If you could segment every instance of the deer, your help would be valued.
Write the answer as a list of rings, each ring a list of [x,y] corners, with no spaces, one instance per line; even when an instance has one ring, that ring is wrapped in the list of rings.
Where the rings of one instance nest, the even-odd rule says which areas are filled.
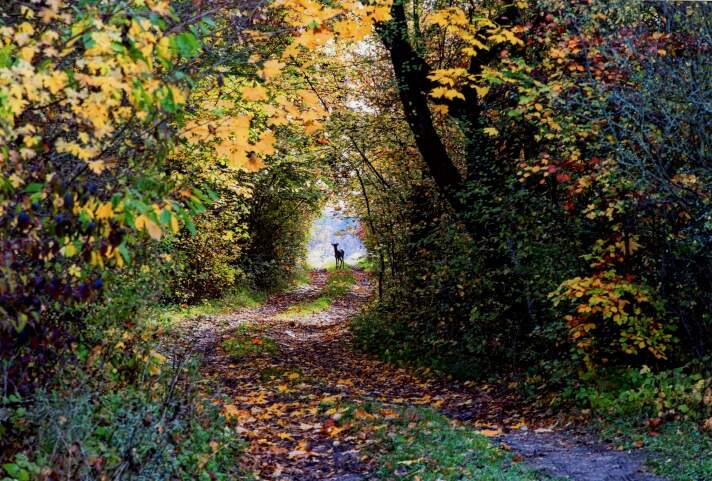
[[[336,261],[336,269],[344,268],[344,264],[345,252],[343,249],[338,249],[338,243],[331,243],[334,248],[334,253]]]

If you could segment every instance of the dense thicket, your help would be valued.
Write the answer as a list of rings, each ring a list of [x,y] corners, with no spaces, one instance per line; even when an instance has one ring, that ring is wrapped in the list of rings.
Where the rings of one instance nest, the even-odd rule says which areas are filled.
[[[522,44],[494,44],[471,58],[462,52],[472,36],[484,40],[480,6],[443,7],[448,24],[423,5],[419,19],[397,2],[393,8],[394,21],[379,30],[387,56],[373,66],[373,78],[389,75],[391,91],[374,93],[357,123],[379,133],[379,143],[364,135],[362,149],[382,166],[377,177],[365,167],[351,187],[355,196],[364,196],[359,209],[367,223],[372,257],[384,280],[384,296],[372,312],[353,324],[361,344],[389,357],[428,362],[468,377],[541,364],[565,375],[573,364],[590,370],[607,366],[681,363],[710,354],[709,282],[712,278],[709,253],[710,121],[710,13],[705,5],[655,5],[626,2],[581,2],[574,5],[544,1],[531,8],[492,5],[487,17],[521,32]],[[418,149],[405,159],[385,149],[379,125],[388,117],[399,123],[399,131],[384,133],[393,146],[400,142]],[[399,99],[402,111],[392,111]]]

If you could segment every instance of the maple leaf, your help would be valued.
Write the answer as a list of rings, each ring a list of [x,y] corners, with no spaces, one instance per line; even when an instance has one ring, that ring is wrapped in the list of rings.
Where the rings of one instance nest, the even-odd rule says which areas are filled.
[[[488,87],[474,86],[474,90],[475,89],[478,96],[478,97],[482,98],[486,96],[489,92],[490,88]]]
[[[267,92],[265,88],[260,85],[256,85],[251,87],[244,87],[242,90],[242,95],[245,100],[254,102],[259,101],[267,100],[268,98]]]
[[[434,104],[433,106],[433,110],[438,113],[443,115],[447,115],[449,112],[449,106],[444,104]]]
[[[260,72],[261,77],[265,80],[271,80],[280,75],[281,71],[285,66],[285,64],[277,60],[272,59],[265,62],[261,71]]]
[[[169,1],[165,0],[154,1],[152,0],[147,0],[147,4],[152,11],[162,16],[168,16],[171,12],[170,5]]]
[[[100,160],[95,160],[93,161],[89,161],[88,164],[89,169],[94,173],[98,175],[99,175],[105,170],[106,166],[104,161]]]
[[[95,213],[95,217],[100,220],[103,219],[108,219],[114,216],[114,211],[111,202],[107,202],[100,205]]]
[[[276,139],[274,133],[270,131],[266,131],[261,134],[258,142],[254,146],[254,152],[257,154],[270,155],[274,155],[275,151],[275,147]]]
[[[44,77],[43,82],[46,87],[47,87],[51,94],[55,95],[68,84],[68,75],[63,71],[56,71],[51,74]]]

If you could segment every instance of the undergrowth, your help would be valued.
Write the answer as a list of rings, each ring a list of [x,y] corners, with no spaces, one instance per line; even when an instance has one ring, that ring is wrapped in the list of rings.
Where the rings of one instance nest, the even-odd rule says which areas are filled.
[[[153,351],[138,356],[144,369],[136,369],[130,361],[138,352],[133,339],[111,339],[112,349],[129,351],[130,355],[120,356],[107,349],[102,352],[94,350],[86,356],[79,352],[76,364],[57,374],[58,383],[50,389],[42,389],[26,399],[11,395],[0,398],[0,419],[2,444],[7,450],[1,458],[0,478],[4,481],[22,481],[56,479],[95,481],[111,479],[157,481],[190,480],[206,481],[243,479],[244,475],[233,461],[240,450],[240,439],[212,400],[200,395],[196,387],[200,385],[195,358],[186,357],[169,362],[161,355]]]
[[[143,315],[148,319],[152,320],[159,325],[170,326],[182,320],[194,318],[200,316],[211,316],[229,313],[239,308],[253,308],[258,307],[266,300],[266,293],[256,291],[244,287],[234,289],[218,299],[205,300],[198,304],[193,305],[183,304],[178,304],[163,306],[155,306],[146,310]]]
[[[595,375],[584,376],[576,383],[564,388],[560,394],[561,399],[574,404],[585,415],[590,417],[590,426],[606,441],[622,449],[644,448],[650,454],[648,464],[656,473],[673,481],[712,481],[712,377],[700,365],[654,372],[649,368],[600,371]]]

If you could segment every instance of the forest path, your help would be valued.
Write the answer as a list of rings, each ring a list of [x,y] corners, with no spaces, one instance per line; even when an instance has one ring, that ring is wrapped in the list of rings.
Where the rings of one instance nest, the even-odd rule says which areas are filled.
[[[398,407],[414,405],[432,407],[491,438],[504,449],[516,452],[515,460],[522,461],[546,475],[581,481],[656,481],[660,479],[643,472],[640,455],[615,450],[582,436],[544,426],[549,421],[541,419],[524,427],[520,402],[495,386],[482,385],[474,386],[434,377],[422,377],[411,371],[394,367],[352,349],[346,320],[358,313],[374,294],[368,277],[363,271],[353,270],[355,282],[348,292],[318,312],[294,313],[295,306],[307,305],[320,297],[330,273],[319,270],[311,272],[311,283],[273,297],[260,307],[240,310],[228,315],[193,319],[189,327],[193,334],[183,340],[204,354],[203,372],[213,388],[227,396],[226,415],[235,419],[240,433],[248,443],[240,463],[259,480],[286,481],[370,481],[377,467],[371,456],[376,441],[371,432],[354,428],[360,415],[376,424],[396,416]],[[380,407],[375,410],[366,406],[375,404]]]

